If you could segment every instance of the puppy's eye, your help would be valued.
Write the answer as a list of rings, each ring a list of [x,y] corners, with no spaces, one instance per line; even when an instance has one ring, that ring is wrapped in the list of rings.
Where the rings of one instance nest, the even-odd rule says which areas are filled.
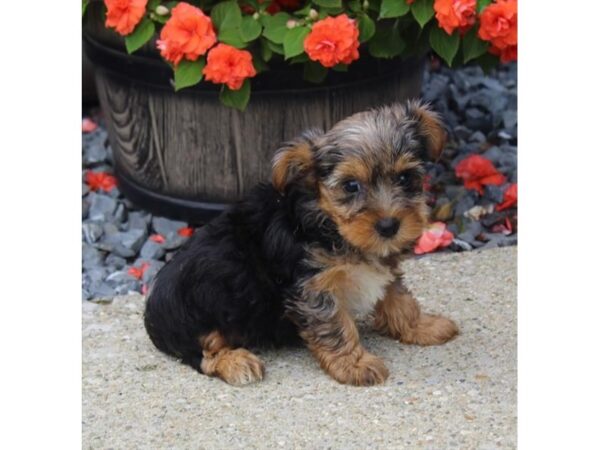
[[[395,183],[403,187],[407,187],[411,186],[413,179],[412,174],[408,172],[404,172],[402,173],[396,174],[395,179]]]
[[[343,188],[347,193],[356,193],[360,191],[362,187],[361,188],[361,184],[358,181],[354,180],[349,180],[345,182],[344,181]]]

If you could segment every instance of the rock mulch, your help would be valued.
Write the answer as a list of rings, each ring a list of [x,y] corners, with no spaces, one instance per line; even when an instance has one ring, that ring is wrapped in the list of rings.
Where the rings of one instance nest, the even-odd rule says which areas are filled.
[[[478,66],[449,71],[433,64],[426,70],[422,95],[442,116],[449,130],[448,144],[440,160],[428,165],[427,186],[433,221],[443,222],[452,235],[448,243],[435,245],[423,251],[457,251],[513,245],[517,242],[516,182],[517,178],[517,64],[501,66],[487,77]],[[194,231],[188,223],[155,216],[138,208],[120,194],[112,175],[113,158],[102,119],[97,111],[90,111],[83,122],[82,153],[82,296],[84,300],[108,298],[129,293],[145,292],[154,276]]]

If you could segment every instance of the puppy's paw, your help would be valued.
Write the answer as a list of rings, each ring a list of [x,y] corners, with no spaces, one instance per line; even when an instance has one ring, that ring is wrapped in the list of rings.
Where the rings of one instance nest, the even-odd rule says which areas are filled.
[[[412,328],[401,337],[401,341],[408,344],[427,345],[437,345],[445,343],[455,337],[459,331],[457,325],[451,320],[445,317],[426,314],[421,314],[418,320],[416,327]]]
[[[353,362],[347,361],[340,361],[332,366],[329,371],[330,375],[339,382],[343,384],[348,384],[356,386],[370,386],[383,383],[389,377],[389,371],[384,364],[383,360],[365,351],[358,361]]]
[[[240,386],[263,380],[265,370],[263,362],[258,357],[246,350],[241,349],[229,350],[220,356],[216,365],[214,374],[229,384],[237,386]]]

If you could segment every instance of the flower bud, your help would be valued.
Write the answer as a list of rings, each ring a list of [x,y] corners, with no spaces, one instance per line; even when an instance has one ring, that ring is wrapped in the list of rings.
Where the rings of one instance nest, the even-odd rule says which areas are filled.
[[[317,20],[319,16],[317,11],[314,9],[310,9],[308,16],[311,20]]]
[[[367,10],[369,8],[369,4],[370,5],[368,0],[364,0],[363,3],[363,10]]]
[[[252,17],[254,20],[258,20],[260,18],[260,14],[259,12],[255,12],[252,16]]]
[[[169,9],[166,6],[162,5],[158,5],[155,10],[156,14],[160,16],[164,16],[168,14],[169,13]]]
[[[288,29],[292,29],[296,27],[297,25],[297,21],[292,19],[291,19],[286,22],[286,26]]]

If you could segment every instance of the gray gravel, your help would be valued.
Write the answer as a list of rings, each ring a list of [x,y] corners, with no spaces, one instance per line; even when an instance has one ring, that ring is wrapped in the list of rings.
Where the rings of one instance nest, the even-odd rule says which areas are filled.
[[[199,374],[156,351],[147,338],[142,323],[143,298],[137,295],[117,297],[110,303],[83,302],[83,448],[147,449],[320,448],[349,449],[381,448],[472,449],[516,448],[516,398],[517,392],[516,337],[516,246],[480,251],[438,254],[408,261],[406,265],[408,282],[426,310],[444,313],[457,321],[462,333],[456,340],[440,347],[405,346],[364,329],[364,346],[385,360],[391,374],[385,385],[368,388],[344,387],[326,376],[304,348],[259,352],[267,367],[266,379],[259,384],[236,388]]]

